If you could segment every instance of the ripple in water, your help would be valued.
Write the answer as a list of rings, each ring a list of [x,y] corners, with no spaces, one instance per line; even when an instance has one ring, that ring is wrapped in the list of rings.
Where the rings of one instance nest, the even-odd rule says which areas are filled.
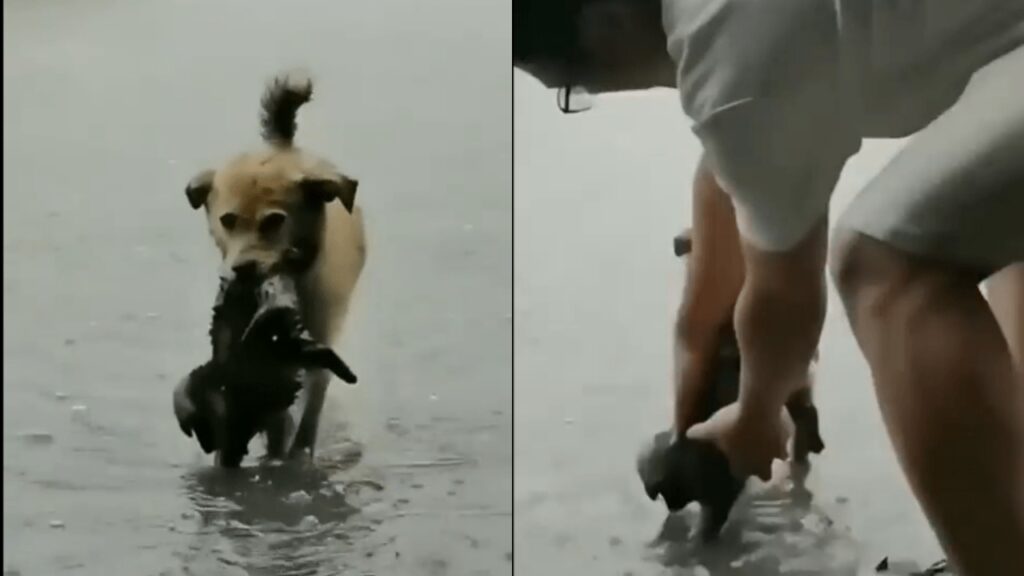
[[[713,574],[717,576],[771,576],[775,575],[814,576],[825,574],[840,576],[855,576],[859,573],[860,553],[856,542],[842,519],[842,511],[840,506],[825,506],[815,501],[800,479],[785,486],[773,485],[745,493],[733,510],[731,519],[718,541],[706,545],[696,532],[700,513],[692,508],[667,516],[660,533],[651,545],[656,552],[659,562],[670,567],[684,569],[683,574]]]
[[[189,517],[194,527],[177,526],[176,531],[190,534],[192,538],[187,550],[179,555],[184,574],[232,574],[299,576],[322,576],[347,572],[359,555],[351,553],[357,543],[362,553],[369,543],[362,542],[378,522],[359,513],[361,509],[352,505],[346,493],[359,496],[358,492],[374,489],[372,484],[362,483],[344,484],[332,478],[330,474],[346,467],[318,464],[264,463],[258,466],[231,470],[208,467],[188,471],[183,478],[183,490],[194,511]],[[347,457],[342,459],[349,465],[354,461]]]

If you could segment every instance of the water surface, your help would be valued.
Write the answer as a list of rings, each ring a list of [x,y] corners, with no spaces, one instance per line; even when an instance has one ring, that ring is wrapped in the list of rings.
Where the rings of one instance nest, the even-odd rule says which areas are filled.
[[[413,0],[334,2],[95,0],[14,1],[4,2],[4,541],[6,574],[166,575],[511,574],[511,78],[506,66],[511,44],[506,3],[472,0],[432,2],[429,11]],[[371,252],[340,350],[361,378],[357,388],[332,387],[314,468],[262,467],[254,460],[239,474],[220,473],[178,429],[169,394],[177,380],[210,355],[206,332],[216,287],[216,257],[200,214],[188,209],[184,185],[198,171],[258,142],[258,101],[265,79],[294,65],[308,68],[317,80],[313,102],[300,112],[298,143],[329,157],[362,182],[358,200],[365,208]]]

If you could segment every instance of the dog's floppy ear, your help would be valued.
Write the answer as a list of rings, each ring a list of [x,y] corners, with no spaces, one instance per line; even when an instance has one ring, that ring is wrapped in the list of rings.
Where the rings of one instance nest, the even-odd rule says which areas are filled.
[[[356,193],[359,181],[339,173],[335,178],[319,178],[307,177],[300,180],[299,185],[306,196],[312,200],[327,203],[336,199],[340,201],[349,213],[353,212]]]
[[[191,179],[186,188],[186,195],[191,207],[196,210],[205,205],[210,192],[212,189],[215,171],[211,170],[204,170]]]

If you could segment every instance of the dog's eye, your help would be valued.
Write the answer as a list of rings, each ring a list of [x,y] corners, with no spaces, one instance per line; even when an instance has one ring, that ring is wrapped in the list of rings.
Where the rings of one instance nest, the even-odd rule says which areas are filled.
[[[270,235],[279,231],[286,219],[286,214],[279,212],[273,212],[263,217],[260,222],[259,227],[260,234],[265,235]]]
[[[229,231],[234,229],[237,223],[238,218],[236,214],[232,213],[224,213],[220,218],[220,222],[223,228]]]

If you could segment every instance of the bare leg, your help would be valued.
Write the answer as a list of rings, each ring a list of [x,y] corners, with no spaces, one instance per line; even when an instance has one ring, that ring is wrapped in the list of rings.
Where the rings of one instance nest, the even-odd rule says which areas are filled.
[[[871,367],[880,408],[891,439],[910,484],[950,558],[965,576],[1010,576],[1024,573],[1024,425],[1024,386],[1013,384],[1014,374],[1007,344],[977,285],[979,278],[971,273],[919,260],[872,238],[852,232],[838,247],[833,271],[857,340]]]
[[[986,281],[990,306],[1009,346],[1010,352],[1014,359],[1019,376],[1024,375],[1024,262],[1018,262],[1000,271]]]
[[[683,432],[693,421],[696,405],[707,383],[708,371],[717,352],[719,334],[722,326],[730,322],[732,312],[743,281],[743,267],[734,213],[730,199],[720,188],[702,160],[695,177],[693,195],[692,252],[687,262],[687,278],[675,328],[675,402],[674,419],[676,431]]]

